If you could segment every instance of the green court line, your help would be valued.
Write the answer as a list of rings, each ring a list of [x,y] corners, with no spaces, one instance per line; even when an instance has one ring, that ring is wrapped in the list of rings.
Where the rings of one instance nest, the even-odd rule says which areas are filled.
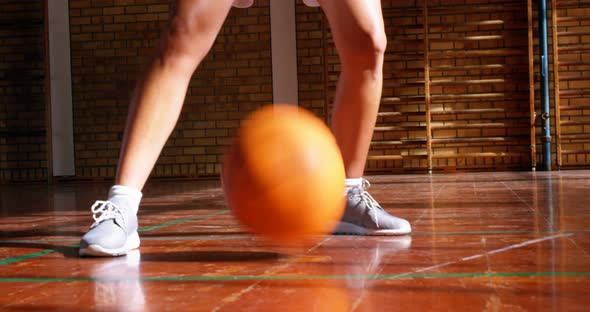
[[[49,249],[38,252],[24,255],[0,260],[0,265],[4,265],[24,260],[38,257],[55,252],[56,251],[52,249]]]
[[[547,271],[543,272],[484,272],[462,273],[432,273],[392,274],[370,275],[246,275],[204,276],[175,276],[153,277],[140,277],[136,278],[122,277],[57,277],[53,278],[49,277],[16,277],[0,278],[0,283],[24,283],[47,282],[131,282],[137,281],[144,282],[166,282],[217,281],[221,282],[226,281],[255,281],[276,280],[280,281],[301,280],[391,280],[416,279],[468,278],[531,277],[571,277],[590,276],[590,272],[586,271],[576,272],[566,272]]]
[[[138,232],[144,232],[149,231],[163,227],[173,225],[175,225],[191,221],[208,218],[209,217],[227,213],[230,211],[228,210],[221,210],[209,214],[176,220],[156,225],[145,227],[138,229]],[[50,254],[56,251],[55,249],[48,249],[38,252],[0,260],[0,265],[4,265],[13,263],[28,259],[40,257],[45,255]],[[76,247],[79,245],[77,244],[65,246],[68,247]]]
[[[145,227],[138,229],[138,232],[144,232],[163,227],[173,225],[175,225],[191,221],[203,219],[213,216],[223,214],[225,214],[229,212],[229,210],[222,210],[216,212],[204,215],[180,219],[164,223],[156,225]]]
[[[184,236],[180,237],[170,236],[165,236],[145,237],[141,238],[141,241],[193,241],[206,240],[210,241],[219,240],[225,240],[240,239],[249,238],[254,235],[214,235],[206,234],[208,235],[192,236]],[[0,243],[66,243],[77,242],[80,240],[72,238],[73,239],[49,239],[27,240],[0,240]]]
[[[475,231],[453,232],[412,232],[409,236],[423,236],[466,235],[499,235],[522,234],[528,234],[532,235],[537,234],[565,234],[590,233],[590,229],[575,229],[577,230],[553,231],[525,231],[518,230],[496,231]],[[187,236],[177,237],[173,236],[159,237],[155,236],[142,238],[142,241],[158,241],[179,240],[183,241],[194,240],[217,240],[238,239],[251,237],[253,235],[214,235],[200,236],[197,235],[193,236]],[[77,241],[79,239],[62,239],[47,239],[25,240],[0,240],[0,243],[65,243]],[[199,216],[169,222],[140,229],[139,232],[143,232],[165,226],[179,224],[185,222],[204,218],[204,216]],[[223,214],[227,212],[224,210],[206,216],[208,217],[217,214]],[[336,235],[339,237],[356,236],[354,235]]]
[[[412,232],[411,235],[414,236],[444,235],[494,235],[517,234],[551,234],[574,233],[583,233],[590,232],[590,229],[579,229],[575,230],[555,231],[548,230],[544,231],[535,231],[517,230],[495,231],[472,231],[450,232]]]

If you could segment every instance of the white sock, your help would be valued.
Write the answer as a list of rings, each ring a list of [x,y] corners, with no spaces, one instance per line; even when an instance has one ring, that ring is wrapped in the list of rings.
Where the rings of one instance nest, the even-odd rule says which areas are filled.
[[[109,191],[108,200],[117,206],[117,207],[130,209],[134,214],[138,214],[137,213],[142,196],[142,192],[134,188],[129,187],[121,185],[113,185]]]
[[[352,188],[357,187],[361,187],[362,185],[363,178],[361,177],[357,178],[349,178],[345,179],[345,184],[346,188],[345,192],[348,193],[348,191]]]

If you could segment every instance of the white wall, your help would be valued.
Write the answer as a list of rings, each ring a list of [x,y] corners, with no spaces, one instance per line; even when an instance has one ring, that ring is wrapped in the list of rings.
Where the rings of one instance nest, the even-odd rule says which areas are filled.
[[[296,49],[295,5],[297,1],[287,0],[270,0],[271,37],[273,86],[273,103],[281,103],[298,104],[297,68]]]
[[[51,107],[52,127],[51,131],[52,141],[53,171],[53,176],[71,176],[75,174],[73,127],[72,104],[71,71],[70,48],[69,15],[69,9],[68,0],[47,0],[48,6],[48,21],[50,76]]]

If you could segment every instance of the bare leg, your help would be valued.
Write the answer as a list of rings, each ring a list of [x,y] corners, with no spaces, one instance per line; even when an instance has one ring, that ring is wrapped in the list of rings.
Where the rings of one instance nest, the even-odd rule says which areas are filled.
[[[403,235],[411,232],[411,224],[406,220],[390,215],[379,205],[367,191],[370,184],[362,177],[375,124],[382,92],[383,68],[384,55],[387,42],[384,29],[380,0],[322,0],[320,3],[329,21],[341,62],[342,69],[336,92],[332,128],[342,152],[347,178],[347,201],[344,214],[335,232],[339,234],[380,235]]]
[[[334,112],[332,118],[332,128],[343,155],[347,178],[357,178],[362,177],[376,120],[382,92],[382,76],[384,54],[386,46],[386,40],[381,9],[380,0],[322,0],[320,3],[330,24],[336,47],[340,57],[342,71],[338,82],[334,104]]]
[[[160,47],[144,78],[139,83],[131,103],[116,176],[115,184],[128,186],[141,191],[165,143],[178,120],[192,74],[210,49],[231,7],[232,0],[203,1],[199,0],[177,0],[169,26],[163,35]]]

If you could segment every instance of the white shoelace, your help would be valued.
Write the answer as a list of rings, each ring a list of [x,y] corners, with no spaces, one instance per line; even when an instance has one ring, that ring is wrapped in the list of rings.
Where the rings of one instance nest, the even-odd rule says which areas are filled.
[[[96,201],[91,208],[95,222],[92,226],[93,227],[97,225],[104,220],[115,219],[121,220],[123,224],[119,225],[126,231],[126,225],[127,221],[124,213],[116,205],[109,201]]]
[[[361,186],[361,199],[366,205],[369,209],[370,210],[375,209],[379,209],[383,210],[376,200],[369,194],[367,190],[369,189],[371,185],[369,181],[363,178]],[[375,222],[378,228],[379,228],[379,222],[378,217],[379,213],[375,212]]]

